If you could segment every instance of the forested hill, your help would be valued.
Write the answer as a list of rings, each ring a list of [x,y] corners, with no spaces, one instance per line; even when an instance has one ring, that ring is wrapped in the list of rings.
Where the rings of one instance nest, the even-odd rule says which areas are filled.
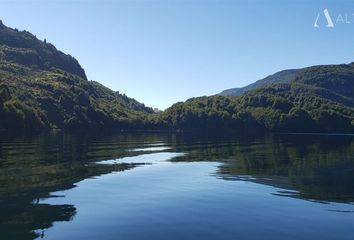
[[[351,64],[316,66],[301,70],[295,79],[287,83],[269,85],[247,92],[240,96],[217,96],[193,98],[182,103],[175,104],[164,112],[160,117],[160,121],[175,129],[194,130],[198,129],[223,130],[254,130],[297,132],[335,132],[354,133],[354,63]]]
[[[289,70],[277,73],[255,84],[240,96],[217,96],[193,98],[185,102],[177,103],[161,113],[153,113],[153,109],[149,108],[133,99],[105,87],[97,82],[87,80],[84,70],[74,58],[59,51],[53,45],[38,39],[30,33],[9,28],[0,23],[0,130],[16,130],[59,129],[70,130],[119,129],[151,129],[201,131],[215,130],[238,131],[324,132],[335,132],[354,133],[354,63],[349,64],[317,66],[296,70]]]
[[[45,70],[49,70],[52,68],[57,68],[72,74],[78,75],[78,76],[86,80],[85,72],[76,59],[71,56],[58,51],[52,44],[39,40],[32,33],[25,31],[20,31],[5,26],[0,19],[0,33],[1,59],[8,62],[14,62],[28,67],[35,66],[39,69]]]
[[[109,89],[94,81],[87,81],[85,72],[76,59],[59,51],[51,44],[40,40],[27,31],[20,31],[7,27],[0,22],[0,130],[39,129],[65,129],[69,130],[80,129],[111,128],[124,129],[145,126],[145,117],[154,111],[131,98]]]

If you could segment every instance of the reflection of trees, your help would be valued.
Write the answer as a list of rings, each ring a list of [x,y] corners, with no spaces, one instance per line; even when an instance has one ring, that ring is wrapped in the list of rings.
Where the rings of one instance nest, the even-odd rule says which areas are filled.
[[[176,158],[171,161],[217,161],[223,163],[218,168],[214,176],[225,179],[252,181],[287,189],[296,189],[300,194],[285,190],[275,194],[291,196],[327,201],[354,202],[354,140],[349,137],[300,136],[292,135],[236,136],[206,136],[182,134],[178,135],[158,134],[122,134],[91,137],[60,134],[46,135],[28,138],[24,137],[8,140],[0,139],[0,239],[32,239],[43,234],[40,229],[50,228],[55,221],[70,221],[77,213],[74,205],[55,205],[43,204],[37,199],[51,197],[49,193],[75,187],[75,183],[84,179],[116,171],[123,171],[134,167],[134,164],[118,164],[112,165],[96,164],[97,161],[106,160],[138,155],[142,153],[126,150],[144,147],[148,144],[161,142],[168,143],[174,152],[183,152],[187,154]],[[247,178],[248,175],[256,178]]]
[[[76,213],[76,208],[72,205],[54,205],[26,202],[20,202],[16,199],[7,199],[1,202],[0,229],[0,239],[33,239],[44,234],[44,229],[51,227],[53,222],[58,221],[70,221]],[[42,229],[42,233],[35,232],[36,229]]]
[[[185,156],[174,159],[174,161],[219,161],[224,163],[217,169],[216,176],[225,179],[229,179],[254,181],[259,183],[276,186],[282,188],[290,188],[298,191],[301,197],[326,201],[354,202],[354,141],[353,137],[347,136],[333,136],[287,135],[267,135],[260,137],[233,137],[222,140],[213,145],[212,141],[196,139],[189,144],[179,145],[180,150],[189,153]],[[246,175],[256,176],[256,179],[244,177]]]
[[[55,221],[71,221],[77,212],[74,205],[52,205],[39,203],[39,199],[49,197],[51,192],[63,190],[75,187],[75,183],[87,178],[116,171],[123,171],[137,165],[131,164],[117,164],[113,165],[95,164],[98,161],[136,155],[137,153],[125,151],[129,149],[141,147],[145,141],[149,142],[160,141],[162,136],[137,134],[132,135],[124,134],[100,137],[76,136],[60,134],[31,137],[23,137],[9,140],[1,139],[0,146],[0,239],[33,239],[40,236],[45,232],[38,232],[34,230],[50,228]]]

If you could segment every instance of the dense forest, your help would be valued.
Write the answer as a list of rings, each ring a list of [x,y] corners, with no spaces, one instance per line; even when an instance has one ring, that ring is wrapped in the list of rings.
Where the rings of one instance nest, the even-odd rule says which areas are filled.
[[[354,63],[351,64],[316,66],[303,69],[294,80],[289,83],[272,84],[247,92],[240,96],[217,96],[193,98],[183,103],[177,103],[160,115],[162,121],[176,129],[214,129],[257,130],[296,132],[354,132]]]
[[[270,76],[235,94],[240,96],[216,96],[194,98],[175,104],[163,112],[159,113],[129,97],[113,91],[94,81],[88,81],[85,72],[76,59],[57,50],[52,44],[40,40],[27,31],[20,31],[7,27],[0,22],[0,130],[30,130],[53,129],[76,130],[81,129],[144,130],[173,130],[196,131],[207,130],[260,131],[323,132],[354,132],[354,64],[316,66],[297,70],[286,70]]]

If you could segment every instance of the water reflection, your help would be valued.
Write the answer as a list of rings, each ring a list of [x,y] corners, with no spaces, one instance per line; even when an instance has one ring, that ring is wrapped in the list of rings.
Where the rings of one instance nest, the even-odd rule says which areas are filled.
[[[172,161],[215,161],[224,163],[217,170],[214,174],[217,177],[227,180],[236,180],[249,181],[269,185],[280,188],[296,190],[291,192],[287,191],[277,193],[278,195],[298,197],[315,200],[339,202],[354,202],[354,136],[299,135],[267,135],[260,137],[248,138],[236,137],[230,138],[218,141],[214,144],[208,140],[200,141],[183,145],[180,150],[189,153],[185,156],[176,158]]]
[[[56,221],[71,221],[77,212],[76,206],[70,203],[64,204],[52,204],[42,203],[40,199],[59,197],[51,193],[73,188],[82,180],[114,172],[119,172],[169,161],[176,163],[203,162],[207,161],[219,163],[213,172],[208,173],[218,179],[229,181],[246,181],[276,187],[275,196],[307,199],[313,201],[354,203],[354,136],[271,135],[259,136],[216,136],[153,134],[133,133],[135,134],[121,134],[76,136],[64,134],[56,134],[15,138],[0,138],[0,239],[32,239],[43,236],[43,229],[50,228]],[[351,213],[347,210],[337,209],[328,209],[332,211]]]
[[[39,204],[39,199],[51,197],[51,192],[73,188],[81,180],[109,173],[127,170],[144,163],[130,163],[122,162],[114,165],[96,164],[96,162],[111,159],[137,155],[137,153],[125,151],[143,146],[145,141],[154,142],[160,138],[153,135],[138,135],[94,136],[78,136],[62,134],[53,134],[30,137],[12,138],[1,138],[0,144],[0,239],[33,239],[40,236],[44,233],[34,230],[49,228],[56,221],[70,221],[76,214],[76,207],[70,204],[58,205]]]

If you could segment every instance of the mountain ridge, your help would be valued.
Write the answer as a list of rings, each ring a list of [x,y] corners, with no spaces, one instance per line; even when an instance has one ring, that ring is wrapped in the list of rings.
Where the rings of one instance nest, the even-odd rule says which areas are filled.
[[[162,112],[157,112],[132,98],[110,89],[95,81],[88,81],[85,72],[76,59],[59,51],[52,45],[38,39],[27,31],[20,31],[9,28],[1,24],[0,29],[0,130],[14,131],[21,130],[39,130],[62,129],[68,131],[105,129],[112,130],[154,130],[177,131],[253,131],[298,132],[337,132],[354,133],[354,63],[334,65],[321,65],[305,68],[280,71],[243,88],[244,92],[238,96],[222,96],[218,95],[192,98],[184,102],[177,102]]]
[[[26,31],[20,31],[7,27],[0,22],[0,129],[6,130],[33,129],[67,129],[65,130],[112,128],[118,129],[135,127],[143,125],[147,115],[153,113],[152,109],[137,101],[122,94],[113,91],[94,81],[88,81],[84,70],[75,58],[56,49],[53,45],[37,39],[34,35]]]
[[[233,88],[227,89],[216,95],[227,96],[238,96],[243,94],[248,91],[265,86],[269,84],[286,83],[288,83],[296,78],[297,74],[303,69],[286,69],[267,76],[267,77],[264,78],[256,81],[244,87],[238,88]]]
[[[161,118],[166,124],[174,129],[194,130],[198,129],[202,131],[208,130],[219,131],[225,130],[246,131],[304,132],[329,132],[354,133],[354,63],[335,65],[320,65],[302,69],[294,80],[286,83],[269,84],[246,92],[239,96],[224,96],[216,95],[208,97],[191,98],[185,102],[176,103],[164,112]]]
[[[86,80],[87,78],[84,70],[75,58],[56,49],[54,45],[46,42],[46,40],[42,41],[38,39],[34,35],[27,31],[21,31],[7,27],[0,21],[0,44],[2,47],[2,53],[1,59],[11,62],[17,62],[29,67],[34,65],[43,70],[48,70],[51,68],[58,68],[70,73],[77,75]]]

